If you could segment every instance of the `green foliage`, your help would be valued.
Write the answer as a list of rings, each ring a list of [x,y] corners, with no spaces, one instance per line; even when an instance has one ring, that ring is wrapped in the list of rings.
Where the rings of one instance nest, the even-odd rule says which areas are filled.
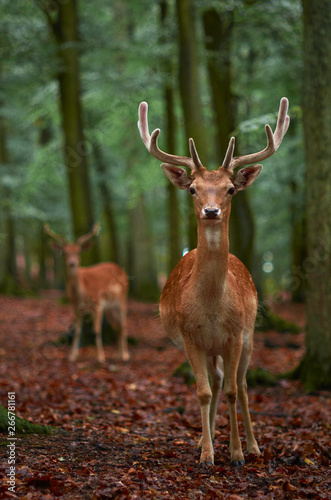
[[[277,385],[278,381],[277,377],[273,375],[268,371],[263,368],[259,367],[254,369],[248,369],[246,376],[248,386],[252,387],[261,386],[271,387]]]
[[[53,433],[58,430],[49,426],[40,425],[31,423],[21,418],[16,415],[15,418],[15,432],[18,434],[37,434],[48,435]],[[0,405],[0,432],[7,434],[8,430],[8,414],[7,409]]]
[[[195,377],[191,366],[187,360],[177,367],[173,374],[173,376],[178,378],[182,378],[187,386],[192,386],[195,382]]]
[[[186,154],[187,145],[183,140],[183,118],[179,107],[177,31],[174,0],[168,2],[168,18],[161,29],[158,2],[115,1],[109,4],[103,0],[92,2],[81,0],[79,4],[82,95],[86,142],[86,149],[92,182],[93,208],[96,220],[103,221],[104,201],[99,197],[98,183],[105,183],[112,195],[112,203],[119,235],[122,260],[127,265],[127,248],[130,230],[128,213],[143,192],[151,228],[151,243],[158,257],[158,271],[165,271],[167,258],[166,180],[156,160],[150,157],[141,142],[136,126],[139,101],[148,100],[150,108],[150,129],[161,127],[160,148],[164,147],[165,129],[163,102],[164,62],[171,59],[173,68],[170,78],[175,88],[175,106],[177,126],[177,144],[174,153]],[[237,97],[239,124],[237,131],[240,153],[248,153],[265,147],[264,123],[274,124],[280,97],[287,95],[290,99],[291,127],[278,154],[265,162],[264,170],[250,194],[257,225],[256,248],[262,267],[265,251],[272,252],[274,269],[267,277],[269,288],[277,290],[287,282],[283,278],[291,267],[290,242],[293,223],[293,206],[303,209],[305,197],[301,118],[299,106],[302,64],[301,49],[301,8],[299,0],[263,2],[244,2],[239,0],[220,2],[196,0],[201,67],[202,97],[205,121],[209,131],[209,149],[213,148],[213,128],[202,36],[199,24],[203,10],[214,7],[220,12],[233,9],[235,20],[232,45],[233,80]],[[1,59],[0,76],[0,120],[5,122],[7,133],[8,163],[1,165],[0,188],[1,207],[11,207],[21,226],[32,223],[32,235],[37,238],[38,221],[49,221],[59,233],[72,237],[71,218],[68,201],[67,175],[63,154],[56,74],[61,67],[56,55],[56,48],[47,26],[47,21],[37,2],[7,1],[0,4]],[[182,241],[185,247],[187,221],[187,197],[181,192],[180,202]],[[93,149],[93,142],[100,144],[103,159],[107,167],[103,175],[97,171]],[[296,193],[290,188],[294,180],[297,184]]]
[[[255,331],[262,331],[275,330],[281,333],[292,333],[296,334],[302,331],[299,326],[282,318],[273,312],[268,308],[262,306],[258,311],[255,327]]]

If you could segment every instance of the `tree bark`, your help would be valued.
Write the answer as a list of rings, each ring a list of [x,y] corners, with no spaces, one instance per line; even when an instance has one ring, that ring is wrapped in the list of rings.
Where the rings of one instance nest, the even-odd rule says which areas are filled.
[[[56,41],[60,68],[58,75],[63,133],[64,137],[64,151],[67,170],[72,218],[75,238],[87,233],[91,228],[94,222],[92,209],[87,159],[89,153],[84,135],[82,115],[79,61],[79,47],[77,1],[73,0],[62,1],[58,0],[46,1],[40,2],[40,4],[47,17],[49,25]],[[97,245],[93,245],[90,251],[82,255],[83,263],[90,264],[98,260]]]
[[[234,23],[234,12],[230,10],[222,11],[211,9],[204,12],[203,19],[205,38],[205,45],[207,53],[207,64],[216,128],[216,146],[217,162],[221,163],[225,155],[230,137],[237,126],[236,97],[232,94],[231,59],[231,40]],[[258,287],[259,277],[256,269],[253,249],[254,243],[255,224],[247,193],[244,191],[233,198],[230,222],[230,249],[246,266],[254,275]],[[238,141],[236,141],[236,151],[238,147]]]
[[[164,88],[163,92],[164,106],[164,122],[166,125],[166,151],[175,155],[177,145],[176,142],[176,123],[174,109],[174,105],[173,70],[173,65],[167,54],[161,61],[162,68],[164,75]],[[168,273],[170,274],[181,258],[180,229],[177,189],[172,183],[168,182],[167,191],[169,239],[169,250]],[[164,30],[168,14],[168,1],[162,0],[160,4],[161,22],[161,26]]]
[[[123,264],[120,260],[119,243],[118,234],[112,202],[112,193],[106,182],[107,170],[102,153],[100,145],[94,141],[92,145],[97,171],[99,176],[98,187],[103,205],[103,209],[109,235],[109,260],[123,266]]]
[[[307,278],[307,310],[306,353],[299,369],[300,377],[306,388],[312,390],[331,387],[331,254],[331,171],[330,167],[331,149],[331,61],[330,57],[331,45],[331,0],[322,0],[318,3],[307,0],[303,0],[304,40],[303,116],[304,137],[307,171],[306,175],[307,195],[307,255],[304,268]]]
[[[179,39],[179,85],[185,124],[186,146],[188,149],[188,142],[189,138],[193,138],[200,158],[203,164],[208,161],[207,147],[205,130],[203,124],[203,118],[199,80],[198,48],[194,8],[192,0],[177,0],[176,5]],[[191,200],[190,199],[189,214],[189,249],[197,247],[197,229],[196,218]]]
[[[153,245],[151,245],[151,237],[149,227],[149,223],[146,211],[144,196],[140,194],[137,199],[135,205],[131,208],[129,213],[130,221],[130,241],[128,246],[129,250],[129,257],[128,261],[129,269],[129,276],[131,277],[130,288],[132,295],[141,300],[155,300],[159,297],[159,293],[156,276],[154,262]]]
[[[4,227],[4,270],[0,287],[3,292],[15,292],[18,285],[17,267],[16,258],[15,227],[14,216],[13,218],[11,203],[12,194],[8,188],[5,188],[3,193],[2,204]],[[7,146],[7,130],[3,119],[0,115],[0,166],[9,164],[9,156]],[[0,106],[2,103],[0,100]]]
[[[48,244],[47,235],[46,237],[43,225],[40,222],[39,227],[38,256],[39,268],[38,279],[39,283],[38,284],[40,289],[45,289],[49,287],[47,280],[47,275],[46,260]]]

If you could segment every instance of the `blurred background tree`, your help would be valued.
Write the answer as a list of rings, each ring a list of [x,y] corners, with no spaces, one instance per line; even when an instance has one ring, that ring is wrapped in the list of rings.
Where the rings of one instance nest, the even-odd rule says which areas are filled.
[[[41,228],[46,220],[55,231],[72,240],[88,230],[96,220],[102,229],[97,248],[85,261],[115,260],[129,273],[131,294],[140,299],[155,299],[159,294],[158,283],[175,265],[182,253],[194,245],[195,230],[186,193],[173,191],[156,162],[143,147],[136,126],[138,104],[145,99],[150,105],[150,129],[161,127],[160,147],[172,153],[187,155],[188,137],[193,136],[202,160],[210,169],[221,165],[230,135],[238,136],[238,154],[245,154],[262,149],[266,142],[264,128],[265,122],[274,127],[280,98],[285,95],[290,99],[291,126],[278,153],[265,162],[263,173],[252,189],[234,199],[230,231],[231,250],[239,256],[251,270],[263,297],[287,297],[304,301],[307,272],[303,264],[306,258],[306,232],[311,230],[305,215],[306,193],[304,149],[301,105],[303,73],[303,22],[301,0],[228,0],[162,0],[156,1],[116,0],[112,2],[79,0],[38,0],[31,2],[3,0],[0,5],[0,143],[1,195],[0,282],[2,291],[18,291],[22,288],[61,286],[63,275],[58,256],[51,254]]]
[[[239,154],[258,150],[265,145],[264,123],[274,125],[280,97],[286,94],[290,98],[291,127],[279,153],[265,163],[265,170],[254,190],[234,200],[231,231],[231,248],[247,265],[266,294],[274,294],[286,288],[300,299],[303,280],[297,272],[304,255],[304,212],[305,192],[301,118],[302,30],[300,1],[281,2],[241,1],[223,2],[188,0],[181,2],[171,0],[156,2],[125,0],[108,3],[104,1],[71,0],[67,2],[39,0],[28,4],[19,0],[15,2],[1,2],[1,97],[0,101],[2,190],[1,239],[2,264],[1,281],[4,290],[11,283],[53,286],[50,271],[57,262],[56,284],[63,280],[58,259],[53,260],[40,228],[43,221],[49,222],[55,231],[73,239],[86,232],[96,220],[102,225],[98,251],[84,261],[115,260],[130,273],[132,294],[141,298],[157,297],[157,279],[171,270],[185,249],[194,246],[195,228],[190,215],[189,200],[181,191],[175,194],[155,162],[143,149],[136,127],[137,108],[141,100],[149,101],[151,128],[161,127],[160,146],[169,151],[187,155],[188,137],[193,136],[203,162],[210,168],[221,165],[229,135],[238,135]]]

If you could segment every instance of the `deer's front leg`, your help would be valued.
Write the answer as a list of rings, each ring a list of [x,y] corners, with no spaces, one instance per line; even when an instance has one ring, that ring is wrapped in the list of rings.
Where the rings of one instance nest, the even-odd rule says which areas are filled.
[[[82,330],[83,318],[82,316],[76,313],[74,324],[74,337],[71,352],[69,358],[69,360],[74,362],[77,359],[79,351],[79,344]]]
[[[196,379],[197,389],[197,395],[199,400],[202,422],[202,437],[199,442],[199,444],[202,448],[200,460],[200,463],[207,465],[214,465],[214,452],[212,442],[210,424],[210,409],[212,394],[209,383],[208,377],[207,358],[206,353],[193,344],[184,341],[185,350],[188,358],[193,370]]]

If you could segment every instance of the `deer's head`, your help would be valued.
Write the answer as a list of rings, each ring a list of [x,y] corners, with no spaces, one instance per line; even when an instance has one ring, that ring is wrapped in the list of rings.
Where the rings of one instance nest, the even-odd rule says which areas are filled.
[[[248,166],[234,173],[235,169],[240,166],[256,163],[269,157],[277,151],[289,126],[288,103],[287,98],[281,98],[277,124],[274,134],[269,125],[265,125],[268,142],[267,147],[262,151],[249,155],[234,157],[235,138],[231,137],[223,163],[217,170],[208,171],[202,164],[199,158],[193,139],[189,139],[189,144],[191,157],[185,157],[168,154],[160,150],[157,144],[157,139],[161,129],[155,129],[150,136],[147,117],[148,107],[147,102],[142,102],[139,107],[139,117],[138,126],[142,140],[150,153],[158,159],[164,162],[161,167],[171,182],[178,188],[189,191],[193,199],[197,220],[205,224],[216,224],[229,218],[231,206],[231,200],[234,194],[249,187],[258,176],[262,169],[261,165]],[[190,172],[178,166],[188,167]]]
[[[72,243],[68,242],[63,236],[59,235],[52,231],[49,225],[45,223],[44,228],[45,232],[53,239],[53,248],[55,248],[62,251],[65,257],[66,265],[68,274],[76,274],[80,264],[80,255],[82,251],[86,250],[90,247],[92,243],[91,241],[94,236],[97,235],[100,227],[98,224],[94,224],[92,231],[78,238],[76,242]]]

